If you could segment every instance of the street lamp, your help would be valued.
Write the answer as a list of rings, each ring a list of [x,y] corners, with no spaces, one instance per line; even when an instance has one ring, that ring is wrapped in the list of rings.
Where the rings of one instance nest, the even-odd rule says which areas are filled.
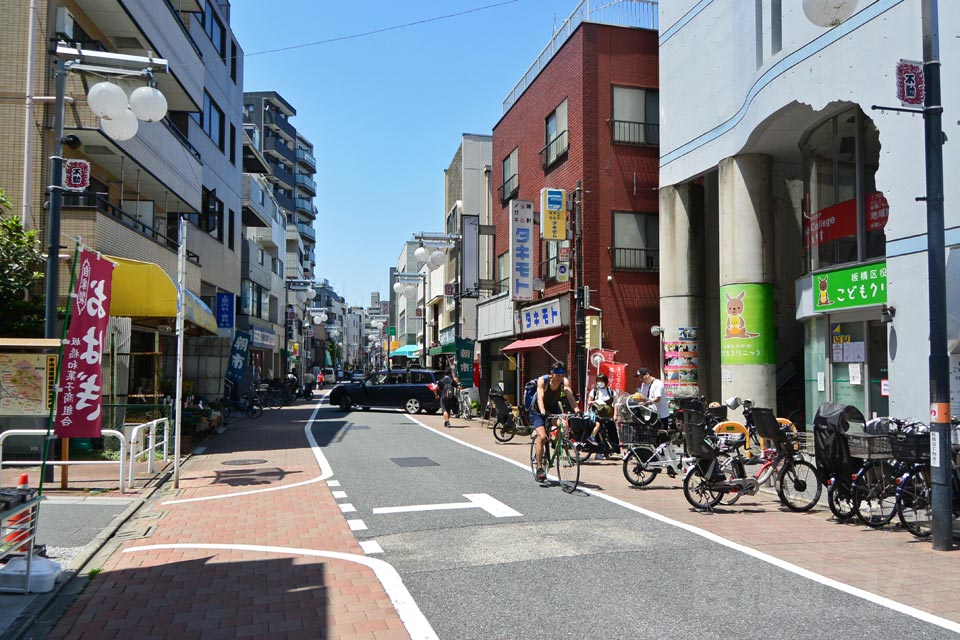
[[[663,338],[664,328],[658,325],[651,326],[651,335],[659,339],[659,356],[660,376],[662,380],[665,376],[664,365],[664,336]]]
[[[416,284],[422,281],[423,285],[422,320],[422,335],[421,366],[426,368],[427,348],[427,313],[426,308],[427,296],[426,273],[413,273],[399,272],[393,275],[396,279],[393,285],[393,289],[398,295],[401,294],[409,300],[415,299],[417,295],[417,288]]]
[[[935,550],[945,551],[953,548],[952,484],[949,359],[947,348],[945,243],[944,221],[943,142],[940,67],[938,0],[921,0],[924,82],[924,102],[926,191],[927,237],[929,322],[929,360],[931,431],[931,460],[938,460],[939,464],[931,465],[932,495],[932,545]],[[810,20],[821,26],[832,26],[840,22],[823,22],[829,18],[841,21],[853,14],[858,0],[804,0],[804,10]]]

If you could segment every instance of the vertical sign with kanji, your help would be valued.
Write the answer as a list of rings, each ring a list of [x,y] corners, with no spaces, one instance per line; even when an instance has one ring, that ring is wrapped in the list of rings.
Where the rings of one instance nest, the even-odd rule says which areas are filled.
[[[546,188],[541,190],[541,237],[546,240],[561,241],[567,239],[566,218],[566,194],[564,190]]]
[[[896,70],[897,96],[904,107],[919,106],[924,104],[925,96],[925,87],[923,63],[901,59],[897,64]]]
[[[534,289],[533,283],[535,262],[534,249],[533,222],[533,204],[528,201],[511,201],[510,253],[511,265],[510,287],[512,300],[520,300],[525,301],[533,299]]]
[[[475,345],[475,340],[462,338],[457,341],[456,348],[457,377],[462,388],[473,388],[474,349]]]
[[[226,372],[226,379],[235,384],[242,379],[248,359],[248,354],[250,343],[250,333],[243,331],[237,331],[235,334],[230,356]]]
[[[54,430],[58,437],[96,438],[101,436],[102,422],[102,359],[105,333],[108,325],[114,263],[91,251],[83,250],[80,255],[70,321],[64,346]]]
[[[69,190],[82,191],[88,188],[90,183],[90,165],[89,161],[78,159],[65,159],[63,162],[63,188]]]

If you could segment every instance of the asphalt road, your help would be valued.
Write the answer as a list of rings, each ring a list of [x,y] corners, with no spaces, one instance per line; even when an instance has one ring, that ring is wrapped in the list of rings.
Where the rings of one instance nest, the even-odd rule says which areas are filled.
[[[338,501],[355,509],[344,516],[364,523],[355,533],[361,542],[375,542],[383,551],[375,555],[393,565],[440,638],[476,639],[639,638],[735,638],[765,640],[772,638],[957,638],[952,632],[819,583],[588,493],[564,494],[557,485],[544,488],[534,482],[529,470],[448,439],[395,412],[358,411],[345,415],[334,408],[322,408],[313,431],[340,483]],[[482,493],[521,515],[496,515],[474,505]],[[405,512],[377,512],[403,506],[419,509]],[[422,505],[446,505],[425,511]]]

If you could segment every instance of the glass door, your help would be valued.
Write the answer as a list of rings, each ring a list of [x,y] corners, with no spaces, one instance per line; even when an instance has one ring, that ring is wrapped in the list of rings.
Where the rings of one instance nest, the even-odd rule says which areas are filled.
[[[833,402],[855,406],[867,416],[868,412],[865,373],[866,363],[865,321],[836,322],[832,316],[829,323],[828,352],[830,367],[830,380]]]

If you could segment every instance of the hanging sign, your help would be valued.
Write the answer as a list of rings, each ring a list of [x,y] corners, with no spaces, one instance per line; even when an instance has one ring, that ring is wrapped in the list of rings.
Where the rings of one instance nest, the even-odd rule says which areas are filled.
[[[234,338],[226,372],[226,378],[235,384],[242,380],[248,358],[248,353],[251,340],[250,334],[244,331],[237,331]]]
[[[101,436],[102,422],[102,360],[104,337],[108,323],[114,263],[91,251],[83,250],[80,254],[69,327],[64,345],[54,431],[58,437],[96,438]]]
[[[560,283],[564,283],[569,281],[569,263],[564,261],[565,262],[558,262],[556,270],[556,281]]]
[[[887,302],[887,274],[885,261],[866,265],[827,272],[813,275],[814,307],[815,311],[822,311],[882,304]]]
[[[235,297],[234,293],[224,292],[218,292],[216,295],[216,311],[218,328],[225,329],[232,329],[234,325]]]
[[[82,191],[88,188],[90,183],[90,165],[89,161],[78,159],[65,159],[63,162],[63,185],[64,189],[78,191]]]
[[[925,98],[925,84],[923,64],[920,62],[901,59],[897,64],[896,71],[897,96],[904,107],[913,107],[923,105]]]
[[[457,341],[456,349],[457,375],[461,388],[469,388],[473,386],[474,351],[475,345],[475,341],[471,339],[461,338]]]
[[[541,214],[540,221],[542,238],[546,240],[566,240],[567,233],[566,226],[566,194],[564,190],[545,188],[541,190]]]
[[[533,299],[534,287],[533,283],[535,262],[533,227],[533,203],[528,201],[511,201],[510,255],[511,261],[511,276],[510,287],[512,300],[528,301]]]

